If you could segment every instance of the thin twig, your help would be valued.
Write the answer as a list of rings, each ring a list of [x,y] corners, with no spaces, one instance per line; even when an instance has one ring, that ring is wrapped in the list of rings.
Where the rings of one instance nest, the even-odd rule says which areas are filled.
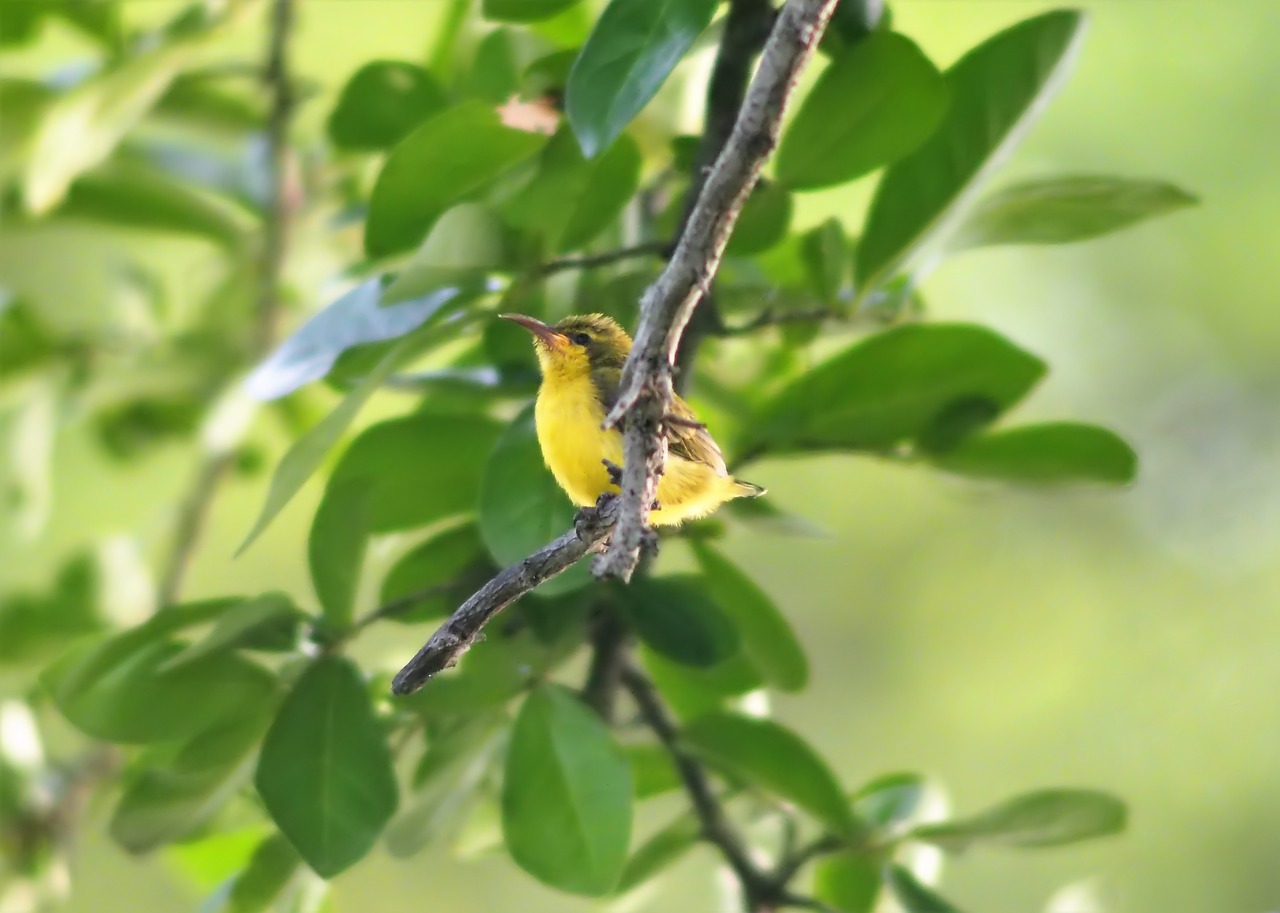
[[[456,585],[451,582],[428,586],[387,602],[370,611],[356,620],[351,626],[352,633],[362,630],[375,622],[394,617],[407,611],[422,600],[449,592]]]
[[[412,693],[422,687],[430,677],[451,666],[479,639],[484,625],[499,612],[546,580],[559,574],[587,555],[599,550],[608,536],[614,521],[617,499],[611,496],[602,499],[599,505],[579,512],[575,527],[529,557],[502,570],[458,608],[396,676],[392,684],[393,693],[401,695]]]
[[[598,254],[573,257],[565,257],[550,261],[541,267],[541,274],[548,275],[565,270],[578,269],[589,269],[604,266],[631,259],[665,257],[670,251],[670,243],[663,241],[651,241]]]
[[[625,419],[624,476],[618,521],[608,551],[595,562],[596,575],[630,579],[648,533],[647,518],[666,459],[666,442],[662,419],[667,414],[674,395],[672,368],[681,336],[694,308],[710,284],[738,214],[754,186],[765,161],[778,142],[782,116],[799,74],[814,52],[837,0],[789,0],[775,23],[729,140],[709,175],[675,251],[660,277],[647,289],[641,303],[641,318],[635,342],[625,367],[616,403],[604,423],[614,428]]]
[[[616,606],[607,604],[600,607],[591,635],[592,654],[590,667],[582,691],[583,700],[607,723],[613,723],[616,717],[616,699],[623,669],[628,661],[628,648],[630,641],[630,633],[627,624]]]
[[[263,243],[258,275],[257,323],[251,356],[255,359],[265,355],[275,343],[279,328],[281,308],[280,286],[287,246],[290,209],[286,189],[288,133],[293,107],[293,91],[290,80],[287,55],[293,22],[293,0],[275,0],[272,10],[266,62],[263,75],[271,100],[265,134],[269,164],[270,197],[263,228]],[[162,607],[171,605],[179,599],[187,573],[205,527],[214,497],[235,459],[234,453],[219,450],[205,454],[179,511],[173,536],[173,546],[160,575],[157,603]]]
[[[833,308],[817,308],[788,311],[777,311],[767,307],[750,320],[737,326],[722,326],[718,334],[726,337],[747,335],[769,327],[803,323],[820,323],[830,320],[846,320],[848,316]]]

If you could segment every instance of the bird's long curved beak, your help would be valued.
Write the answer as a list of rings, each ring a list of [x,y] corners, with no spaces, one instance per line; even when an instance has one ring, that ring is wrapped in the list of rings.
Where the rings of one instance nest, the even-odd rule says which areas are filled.
[[[523,326],[548,346],[556,347],[566,342],[566,337],[547,324],[532,317],[520,314],[498,314],[500,318],[508,320]]]

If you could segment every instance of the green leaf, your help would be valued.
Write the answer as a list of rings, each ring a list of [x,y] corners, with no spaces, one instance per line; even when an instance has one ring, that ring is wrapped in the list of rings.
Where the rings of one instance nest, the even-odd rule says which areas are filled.
[[[1014,185],[987,197],[976,206],[947,244],[951,250],[1006,244],[1060,244],[1092,239],[1166,213],[1194,205],[1198,202],[1194,196],[1168,182],[1095,176],[1080,176],[1037,180]]]
[[[812,190],[848,182],[896,160],[920,146],[937,127],[947,106],[947,87],[933,64],[909,38],[892,32],[874,32],[835,58],[820,76],[786,131],[777,154],[777,180],[794,190]]]
[[[711,667],[727,660],[739,650],[739,634],[730,618],[717,604],[700,578],[692,574],[658,578],[646,577],[635,581],[623,591],[623,604],[631,623],[640,639],[654,650],[677,663],[698,667]]]
[[[793,732],[773,721],[725,713],[712,713],[695,720],[686,726],[680,737],[683,742],[716,766],[803,809],[837,835],[852,838],[865,832],[865,826],[855,818],[834,775],[812,748]]]
[[[86,81],[57,100],[51,107],[35,135],[24,180],[23,195],[26,211],[36,215],[45,214],[60,202],[75,179],[107,158],[118,144],[164,93],[172,81],[187,64],[198,45],[194,40],[168,42],[126,59],[118,66]]]
[[[925,249],[959,219],[984,178],[1007,157],[1065,78],[1067,67],[1082,34],[1084,15],[1075,11],[1055,11],[1020,22],[971,50],[944,75],[952,100],[940,126],[925,144],[890,167],[877,189],[856,255],[855,276],[864,293],[921,259]]]
[[[814,864],[814,897],[842,913],[873,913],[880,894],[881,884],[881,866],[874,858],[851,852],[843,852],[822,857]]]
[[[385,353],[377,365],[344,399],[332,412],[295,441],[276,468],[264,504],[250,531],[237,550],[239,556],[260,535],[321,464],[326,454],[336,443],[372,394],[390,375],[415,342],[411,335],[403,339]]]
[[[497,28],[485,35],[476,48],[465,83],[465,94],[479,98],[495,106],[504,104],[516,93],[519,79],[519,63],[517,59],[516,39],[511,29]]]
[[[381,257],[413,248],[426,236],[435,222],[447,209],[482,191],[488,184],[534,154],[547,142],[545,137],[505,127],[492,107],[479,102],[468,102],[438,114],[414,130],[391,151],[373,189],[366,226],[365,249],[370,257]]]
[[[852,798],[854,811],[863,819],[877,828],[892,831],[909,822],[919,811],[927,786],[925,778],[917,773],[904,772],[884,775],[873,780],[858,790]]]
[[[638,800],[644,799],[680,788],[682,781],[669,752],[662,745],[649,743],[627,745],[624,749],[632,775],[634,796]]]
[[[538,168],[527,185],[504,208],[512,225],[541,233],[553,251],[562,252],[581,247],[610,225],[620,214],[635,192],[640,177],[641,157],[635,141],[624,135],[603,154],[592,160],[584,159],[568,126],[562,126],[543,151]]]
[[[523,704],[515,722],[508,751],[502,794],[502,823],[506,844],[515,862],[541,882],[570,893],[600,896],[612,891],[625,865],[632,820],[631,782],[626,760],[601,721],[570,692],[560,686],[544,685],[534,690]]]
[[[764,591],[721,553],[706,542],[696,541],[690,544],[703,572],[706,590],[714,601],[728,616],[740,638],[742,649],[750,663],[772,685],[783,691],[799,691],[808,681],[808,662],[791,626]]]
[[[225,913],[259,913],[268,909],[283,892],[298,870],[301,861],[297,852],[283,835],[276,833],[261,841],[254,850],[246,866],[236,877],[230,888]]]
[[[1044,363],[988,329],[964,324],[905,325],[876,334],[827,360],[788,384],[765,407],[755,431],[757,446],[775,452],[832,449],[889,451],[907,441],[934,445],[942,437],[961,438],[1017,403],[1045,373]]]
[[[398,804],[396,782],[384,731],[376,719],[360,672],[348,658],[326,654],[313,661],[285,700],[263,744],[255,779],[258,792],[273,820],[307,863],[318,874],[329,879],[365,856]]]
[[[295,639],[298,623],[303,615],[288,595],[280,592],[269,592],[254,598],[239,601],[218,615],[211,630],[205,637],[186,647],[165,664],[164,670],[171,670],[208,656],[242,647],[257,647],[264,638]],[[284,637],[276,637],[283,632]]]
[[[1086,424],[1061,422],[1022,426],[969,438],[955,448],[930,460],[939,468],[962,475],[1027,483],[1097,482],[1115,484],[1131,483],[1137,472],[1137,455],[1125,441],[1108,429]]]
[[[1093,790],[1073,789],[1048,789],[1016,796],[988,810],[968,818],[925,825],[915,828],[911,837],[936,844],[949,852],[961,852],[976,844],[1033,848],[1057,846],[1119,833],[1126,827],[1127,811],[1123,802],[1111,795]]]
[[[58,661],[42,675],[42,681],[62,713],[81,731],[103,740],[127,743],[181,740],[254,706],[271,701],[276,690],[275,677],[259,666],[233,653],[213,654],[172,669],[167,664],[184,646],[168,640],[154,627],[142,626],[106,640],[84,645]]]
[[[523,559],[572,527],[575,509],[545,466],[535,432],[533,410],[531,404],[503,432],[486,463],[481,481],[478,509],[480,528],[486,546],[499,565],[506,565]],[[582,587],[591,580],[588,562],[583,561],[540,586],[538,591],[545,595],[561,594]]]
[[[577,4],[581,0],[482,0],[482,15],[486,20],[519,23],[527,23],[548,19]]]
[[[336,630],[345,629],[352,621],[356,594],[369,538],[374,486],[371,479],[361,476],[335,477],[331,481],[315,514],[308,540],[308,560],[312,584],[326,619]]]
[[[907,869],[899,865],[890,865],[885,868],[883,876],[887,887],[906,913],[961,913],[956,907],[922,883]]]
[[[702,839],[702,829],[700,823],[692,813],[686,812],[646,840],[627,860],[616,889],[618,894],[624,894],[660,874],[680,859]]]
[[[397,560],[382,582],[379,601],[382,606],[418,595],[412,603],[388,617],[402,621],[416,621],[448,615],[468,596],[492,576],[496,570],[489,558],[477,525],[470,522],[433,535]]]
[[[415,773],[415,791],[402,811],[387,829],[385,843],[391,855],[402,858],[412,856],[459,824],[463,815],[474,805],[478,791],[492,771],[495,756],[505,743],[507,716],[500,712],[467,719],[456,731],[429,738],[429,747]]]
[[[98,614],[99,566],[90,554],[77,554],[60,568],[51,591],[47,593],[18,592],[0,601],[0,664],[15,664],[50,655],[78,637],[102,629],[103,623]]]
[[[432,522],[473,510],[479,490],[484,463],[500,434],[501,424],[481,414],[417,414],[372,425],[355,438],[333,471],[331,484],[350,479],[366,479],[372,486],[372,500],[368,518],[370,532],[383,533],[425,526]]]
[[[809,283],[820,300],[833,305],[840,296],[849,268],[850,250],[841,225],[837,219],[832,218],[802,236],[800,252],[809,276]]]
[[[670,660],[651,648],[642,648],[640,653],[644,666],[660,692],[678,718],[687,720],[696,718],[712,711],[724,709],[727,699],[743,695],[760,688],[764,685],[763,679],[740,649],[728,659],[710,667],[695,667]]]
[[[612,0],[601,15],[575,63],[567,85],[567,115],[585,155],[590,159],[608,147],[649,101],[710,22],[718,4],[717,0]]]
[[[169,764],[144,769],[129,781],[113,813],[109,826],[111,836],[130,853],[144,853],[193,834],[210,820],[239,790],[249,779],[252,771],[253,752],[266,729],[274,703],[269,702],[241,707],[239,713],[188,741]]]
[[[456,287],[440,288],[422,297],[383,307],[381,280],[373,279],[361,284],[312,316],[268,357],[247,379],[246,386],[251,395],[262,400],[277,399],[329,374],[340,355],[354,347],[396,339],[404,336],[435,317],[444,318],[466,301],[461,289]]]
[[[726,256],[749,256],[772,248],[784,239],[792,219],[793,202],[790,193],[778,183],[763,180],[758,183],[742,209],[725,252]]]
[[[96,169],[75,180],[55,214],[59,217],[90,220],[126,227],[202,237],[231,250],[239,249],[249,236],[253,223],[242,210],[227,202],[192,187],[190,182],[176,180],[155,169],[136,163],[116,163]]]
[[[423,120],[445,107],[447,101],[443,89],[427,71],[417,65],[403,61],[379,60],[364,65],[345,84],[327,123],[328,136],[337,148],[365,151],[385,149],[395,145]]]
[[[435,224],[428,236],[409,262],[383,291],[379,306],[384,309],[404,301],[438,295],[450,287],[470,294],[486,290],[488,273],[503,268],[506,263],[505,229],[499,219],[482,204],[463,203],[446,211]]]

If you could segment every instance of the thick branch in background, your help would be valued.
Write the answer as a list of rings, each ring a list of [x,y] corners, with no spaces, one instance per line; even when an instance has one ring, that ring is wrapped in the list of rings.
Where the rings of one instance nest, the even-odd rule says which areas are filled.
[[[625,422],[623,482],[618,519],[607,551],[596,560],[596,575],[629,579],[639,559],[642,545],[649,534],[647,518],[667,456],[663,419],[670,411],[674,392],[672,372],[681,337],[697,303],[709,287],[740,210],[753,189],[765,160],[777,145],[783,114],[799,75],[815,51],[837,0],[790,0],[778,16],[730,136],[697,199],[675,251],[662,275],[645,291],[635,343],[623,372],[619,398],[605,421],[609,427]]]
[[[282,313],[280,288],[287,250],[291,207],[287,191],[288,137],[294,105],[288,53],[294,22],[294,0],[272,0],[263,81],[271,99],[264,133],[268,163],[269,198],[263,223],[256,306],[256,328],[250,355],[252,361],[267,355],[277,340]],[[234,452],[206,452],[178,512],[170,554],[161,572],[157,603],[162,607],[178,601],[188,569],[203,532],[216,493],[235,460]]]

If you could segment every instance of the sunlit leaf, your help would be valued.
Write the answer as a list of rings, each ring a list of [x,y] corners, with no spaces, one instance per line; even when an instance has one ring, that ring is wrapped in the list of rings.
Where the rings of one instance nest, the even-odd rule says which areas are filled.
[[[947,104],[947,89],[937,69],[911,40],[893,32],[874,32],[837,56],[820,76],[785,132],[777,157],[777,180],[795,190],[811,190],[847,182],[906,155],[926,140],[939,123]]]
[[[550,18],[581,1],[579,0],[482,0],[482,15],[486,20],[520,23],[528,23]]]
[[[1046,789],[1017,796],[972,817],[919,826],[912,833],[912,837],[934,843],[951,852],[960,852],[979,844],[1032,848],[1057,846],[1114,834],[1124,830],[1127,820],[1127,811],[1123,802],[1111,795],[1097,791],[1078,789]]]
[[[269,908],[283,892],[298,870],[301,860],[297,852],[284,836],[277,833],[261,841],[254,850],[246,866],[235,878],[228,895],[225,913],[261,913]]]
[[[921,261],[930,245],[948,232],[962,215],[984,178],[1005,159],[1061,84],[1083,31],[1083,13],[1064,10],[1051,12],[1020,22],[971,50],[944,74],[951,101],[939,127],[925,144],[889,168],[877,189],[856,254],[855,272],[858,285],[866,290],[880,285],[895,273]]]
[[[256,788],[273,820],[311,868],[324,878],[332,877],[362,858],[372,846],[397,806],[396,781],[385,733],[375,718],[367,690],[355,665],[349,659],[327,654],[313,661],[285,700],[263,744],[256,773]]]
[[[971,437],[951,450],[932,458],[933,464],[947,471],[967,476],[1026,483],[1096,482],[1118,484],[1132,482],[1137,470],[1137,457],[1132,448],[1120,437],[1105,428],[1077,423],[1061,422],[1022,426]]]
[[[549,885],[571,893],[599,896],[614,889],[626,861],[632,814],[630,777],[625,759],[602,722],[571,693],[556,685],[544,685],[533,691],[522,706],[513,729],[507,757],[502,796],[503,833],[512,858],[530,874]]]
[[[822,857],[814,864],[814,897],[842,913],[872,913],[881,892],[881,864],[873,857],[852,852],[843,852]]]
[[[440,113],[415,129],[392,149],[374,186],[366,225],[365,250],[373,258],[408,250],[422,241],[438,218],[450,207],[472,196],[511,168],[535,154],[546,142],[545,137],[502,126],[496,112],[483,103],[468,102]]]
[[[589,159],[606,149],[648,102],[709,23],[718,4],[717,0],[611,0],[598,20],[572,69],[567,86],[567,115],[584,153]]]
[[[1196,198],[1173,184],[1162,181],[1093,176],[1046,179],[1022,183],[1001,190],[978,203],[947,244],[950,249],[957,250],[984,246],[1018,244],[1060,244],[1092,239],[1149,219],[1196,204]]]
[[[790,802],[812,815],[837,835],[852,838],[864,832],[866,826],[855,818],[835,777],[814,750],[792,731],[773,721],[725,713],[712,713],[688,723],[681,735],[683,742],[718,767],[751,784]]]

